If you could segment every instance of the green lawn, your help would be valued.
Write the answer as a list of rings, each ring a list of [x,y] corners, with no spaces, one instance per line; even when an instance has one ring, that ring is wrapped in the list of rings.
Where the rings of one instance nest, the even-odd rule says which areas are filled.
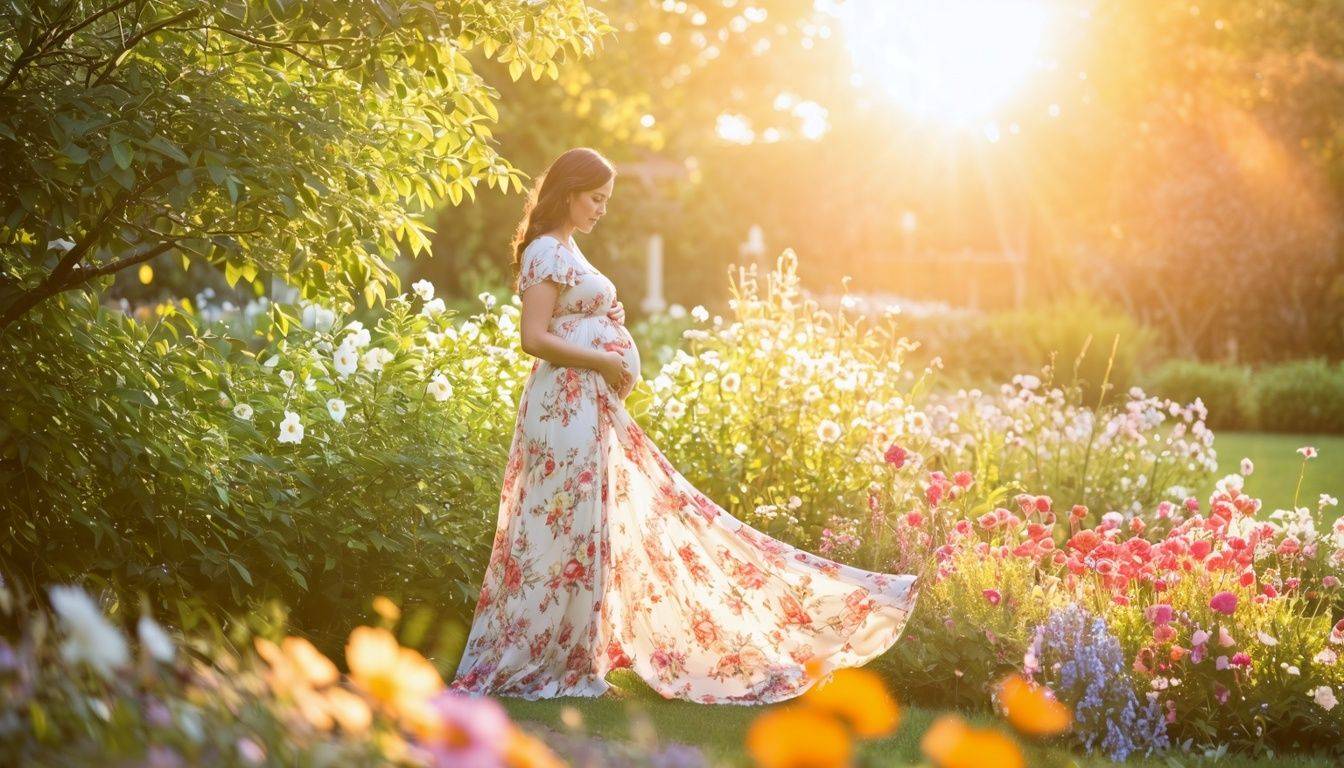
[[[537,723],[559,731],[568,731],[567,719],[581,731],[610,740],[629,741],[641,730],[639,723],[646,722],[662,743],[677,742],[701,747],[712,765],[736,768],[752,765],[742,746],[749,723],[766,708],[730,705],[705,705],[676,700],[665,700],[626,673],[616,672],[608,679],[636,692],[628,700],[576,698],[572,697],[536,701],[508,698],[499,698],[515,721]],[[903,722],[894,737],[864,744],[860,752],[868,766],[914,766],[920,764],[919,739],[938,713],[926,709],[906,707],[903,711]],[[1150,768],[1212,767],[1229,768],[1324,768],[1332,763],[1324,758],[1284,758],[1268,759],[1226,758],[1214,760],[1171,753],[1158,759],[1132,760],[1123,765]],[[1070,765],[1089,768],[1117,765],[1101,757],[1077,756],[1077,762],[1050,761],[1039,754],[1028,753],[1027,766]],[[988,715],[970,715],[967,719],[981,726],[993,720]],[[565,709],[572,709],[571,717],[562,717]],[[573,718],[574,712],[580,717],[576,724]]]
[[[1328,493],[1336,497],[1344,497],[1344,436],[1237,432],[1218,432],[1213,445],[1218,454],[1219,476],[1239,472],[1242,457],[1251,458],[1255,469],[1244,485],[1246,492],[1262,499],[1265,511],[1292,508],[1294,491],[1302,465],[1302,458],[1296,450],[1306,444],[1317,448],[1319,456],[1307,463],[1298,503],[1314,509],[1320,493]],[[1338,517],[1342,510],[1338,507],[1326,512],[1326,519]]]

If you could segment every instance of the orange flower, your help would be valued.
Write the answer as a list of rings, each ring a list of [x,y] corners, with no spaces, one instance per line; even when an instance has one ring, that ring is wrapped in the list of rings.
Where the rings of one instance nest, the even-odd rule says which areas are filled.
[[[900,720],[899,707],[879,676],[868,670],[853,668],[841,668],[832,673],[828,679],[821,681],[810,688],[800,697],[800,702],[818,710],[836,715],[852,727],[856,735],[867,738],[887,735],[895,730]]]
[[[772,709],[757,717],[751,724],[746,736],[747,750],[759,768],[842,768],[850,764],[852,749],[850,737],[841,723],[823,712],[807,707],[794,706]]]
[[[1032,736],[1047,736],[1059,734],[1071,726],[1071,715],[1067,707],[1048,695],[1049,691],[1045,687],[1033,685],[1015,673],[1004,680],[999,685],[998,698],[1005,710],[1009,722],[1021,733]]]
[[[504,746],[503,751],[504,762],[507,768],[565,768],[566,763],[558,757],[554,753],[543,741],[515,726],[511,729],[511,733]]]
[[[1022,768],[1025,764],[1019,748],[1011,738],[996,729],[972,729],[957,715],[943,715],[937,719],[921,739],[921,750],[940,768]]]
[[[394,636],[385,629],[362,626],[352,632],[346,647],[347,660],[351,679],[373,699],[390,710],[423,725],[428,725],[433,719],[426,711],[428,698],[445,688],[442,679],[433,665],[415,650],[400,647]]]

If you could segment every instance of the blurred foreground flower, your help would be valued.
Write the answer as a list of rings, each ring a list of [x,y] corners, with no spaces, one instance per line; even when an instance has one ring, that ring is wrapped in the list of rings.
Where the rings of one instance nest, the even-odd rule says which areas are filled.
[[[1009,736],[994,728],[971,728],[958,716],[949,714],[939,717],[926,732],[921,741],[921,749],[939,768],[1022,768],[1025,764],[1019,747]]]
[[[900,720],[900,709],[878,675],[866,669],[844,668],[832,673],[829,678],[822,680],[806,691],[800,699],[801,703],[814,709],[837,716],[851,728],[855,735],[867,738],[887,736],[895,730]]]
[[[1014,674],[1002,681],[998,689],[998,698],[1005,711],[1008,721],[1021,733],[1031,736],[1052,736],[1063,732],[1070,727],[1072,718],[1068,708],[1051,696],[1045,687],[1031,684],[1019,675]]]
[[[746,738],[746,746],[749,753],[760,768],[841,768],[850,764],[852,749],[850,737],[841,723],[824,711],[796,705],[773,709],[757,717],[750,726]]]

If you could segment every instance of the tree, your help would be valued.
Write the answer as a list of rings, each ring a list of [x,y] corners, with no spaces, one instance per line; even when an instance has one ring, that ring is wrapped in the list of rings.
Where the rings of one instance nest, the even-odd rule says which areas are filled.
[[[476,185],[522,188],[521,174],[491,146],[498,94],[475,72],[466,55],[476,49],[518,74],[556,77],[559,59],[592,55],[609,28],[604,16],[577,0],[544,3],[477,0],[240,0],[211,4],[182,0],[38,0],[4,4],[0,17],[0,332],[42,300],[165,253],[203,260],[222,268],[230,283],[268,273],[296,283],[309,298],[344,298],[360,291],[371,304],[399,286],[387,263],[404,247],[417,254],[429,247],[423,215],[441,200],[474,199]]]

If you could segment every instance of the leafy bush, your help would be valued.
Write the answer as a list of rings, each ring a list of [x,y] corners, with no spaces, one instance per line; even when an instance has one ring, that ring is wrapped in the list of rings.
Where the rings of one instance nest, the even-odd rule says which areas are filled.
[[[1265,368],[1254,377],[1253,392],[1260,428],[1271,431],[1319,433],[1344,433],[1344,366],[1331,364],[1319,359],[1290,362]]]
[[[1079,385],[1088,401],[1096,403],[1102,381],[1109,380],[1112,393],[1121,392],[1138,383],[1138,372],[1152,355],[1158,339],[1156,334],[1127,315],[1085,297],[1072,297],[1052,304],[1010,312],[981,315],[960,314],[904,320],[907,334],[922,345],[914,358],[921,361],[934,356],[940,358],[949,380],[955,385],[982,387],[1006,380],[1017,373],[1038,370],[1048,365],[1064,375],[1062,380]]]
[[[525,371],[520,354],[490,343],[518,310],[484,313],[454,330],[444,317],[412,312],[409,298],[394,299],[370,330],[335,324],[335,314],[272,304],[266,313],[262,348],[200,329],[192,317],[170,306],[153,324],[141,324],[75,296],[41,306],[0,342],[0,362],[9,395],[0,406],[0,428],[5,450],[1,479],[5,561],[22,563],[30,586],[89,574],[123,590],[145,589],[163,602],[186,595],[228,612],[275,598],[292,607],[301,626],[316,633],[346,620],[354,600],[375,589],[415,602],[464,611],[470,607],[488,545],[511,416],[511,398]],[[356,370],[340,371],[347,345]]]
[[[1250,395],[1251,374],[1249,368],[1242,366],[1174,359],[1166,361],[1146,375],[1146,388],[1154,394],[1180,402],[1191,402],[1198,397],[1204,404],[1208,412],[1207,425],[1212,429],[1252,430],[1255,422],[1254,405]]]

